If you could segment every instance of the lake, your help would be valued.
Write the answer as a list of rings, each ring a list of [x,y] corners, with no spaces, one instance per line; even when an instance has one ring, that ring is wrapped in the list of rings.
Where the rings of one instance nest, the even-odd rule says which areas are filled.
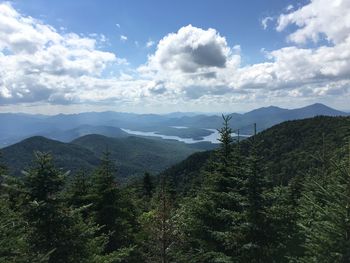
[[[221,143],[218,141],[219,135],[218,130],[214,129],[204,129],[212,132],[210,135],[202,137],[204,138],[200,140],[195,140],[191,138],[182,138],[178,136],[174,136],[158,134],[156,131],[154,132],[134,131],[136,130],[124,129],[122,127],[122,130],[128,133],[133,135],[146,136],[155,137],[159,137],[163,139],[167,139],[180,141],[185,143],[190,144],[201,142],[210,142],[216,144]],[[187,127],[177,126],[179,127],[173,126],[173,128],[184,129],[188,128]],[[237,136],[237,134],[233,133],[232,135],[233,137]],[[243,137],[250,137],[247,135],[240,135]]]

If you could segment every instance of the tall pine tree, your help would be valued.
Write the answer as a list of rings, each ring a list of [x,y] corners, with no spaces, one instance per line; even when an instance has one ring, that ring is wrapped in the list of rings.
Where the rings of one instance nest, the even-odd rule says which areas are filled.
[[[46,257],[48,263],[91,262],[97,262],[94,260],[98,258],[105,242],[103,236],[94,237],[97,227],[91,224],[87,225],[82,221],[79,210],[75,210],[67,206],[63,197],[62,191],[66,174],[55,168],[52,158],[49,154],[37,152],[35,155],[36,159],[32,167],[28,171],[24,172],[23,185],[21,191],[24,192],[25,200],[23,200],[23,216],[29,227],[27,238],[30,248],[30,253],[34,255],[41,255]]]
[[[189,198],[178,211],[179,217],[178,223],[180,230],[182,241],[179,246],[179,259],[182,255],[183,262],[236,262],[237,256],[240,252],[240,244],[242,237],[240,230],[242,222],[242,206],[244,197],[241,194],[243,184],[240,163],[240,152],[234,150],[233,145],[232,130],[229,125],[230,117],[223,116],[223,126],[219,131],[221,144],[214,157],[209,163],[206,169],[203,173],[205,177],[205,182],[198,194],[193,198]]]
[[[120,189],[119,189],[115,179],[116,174],[115,173],[116,169],[110,157],[110,152],[105,152],[102,157],[100,165],[93,177],[91,190],[89,199],[92,204],[91,208],[94,220],[100,227],[101,225],[100,233],[108,235],[109,237],[107,245],[105,249],[105,253],[110,253],[114,251],[131,252],[133,248],[134,233],[136,225],[136,221],[132,203],[127,200],[125,195],[122,194]]]
[[[266,186],[266,177],[262,160],[259,154],[259,142],[256,135],[256,124],[254,124],[254,135],[250,140],[250,152],[246,162],[246,179],[245,183],[247,202],[245,210],[245,218],[246,222],[244,231],[245,233],[245,240],[243,256],[244,260],[248,262],[266,262],[268,255],[267,249],[263,247],[268,244],[267,235],[267,221],[265,209],[266,205],[264,193]]]
[[[300,216],[299,225],[301,234],[305,237],[304,245],[305,251],[305,255],[297,260],[300,262],[340,262],[338,263],[350,262],[350,141],[348,145],[348,154],[343,160],[334,162],[332,171],[325,173],[321,172],[307,178],[300,204],[299,212]]]

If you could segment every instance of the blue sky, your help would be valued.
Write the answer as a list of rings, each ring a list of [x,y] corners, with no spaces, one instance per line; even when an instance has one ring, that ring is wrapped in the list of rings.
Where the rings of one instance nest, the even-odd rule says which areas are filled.
[[[46,112],[49,108],[52,112],[71,112],[90,110],[111,110],[147,112],[194,111],[242,111],[261,106],[275,105],[292,108],[316,102],[321,102],[343,109],[348,109],[349,79],[346,75],[350,70],[350,56],[346,52],[349,42],[349,24],[341,21],[349,17],[350,6],[347,0],[336,0],[330,7],[326,0],[300,1],[282,0],[220,1],[162,1],[158,0],[142,1],[131,0],[115,1],[95,0],[61,1],[27,0],[23,1],[0,1],[0,45],[0,64],[4,69],[0,74],[3,80],[0,84],[0,111]]]
[[[267,16],[277,16],[294,1],[288,0],[275,0],[263,1],[259,0],[243,1],[229,1],[225,0],[213,1],[194,0],[190,1],[182,0],[176,1],[152,0],[148,1],[132,0],[120,0],[116,1],[100,0],[78,0],[74,1],[68,0],[54,1],[39,0],[13,1],[13,6],[23,13],[40,19],[57,28],[64,27],[69,31],[87,35],[93,33],[104,34],[110,40],[110,45],[103,48],[125,58],[135,67],[147,61],[147,54],[156,48],[148,49],[144,47],[149,40],[157,42],[170,32],[175,32],[180,28],[189,24],[202,28],[214,28],[222,35],[226,37],[228,43],[233,46],[238,44],[242,46],[243,63],[254,63],[265,60],[260,48],[275,49],[284,45],[285,33],[278,33],[274,30],[264,30],[260,21]],[[127,36],[128,40],[124,42],[119,39],[121,35]],[[135,44],[136,40],[139,45]]]

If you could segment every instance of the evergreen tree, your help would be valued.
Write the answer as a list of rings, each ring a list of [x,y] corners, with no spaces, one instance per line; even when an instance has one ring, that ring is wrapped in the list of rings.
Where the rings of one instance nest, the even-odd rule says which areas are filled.
[[[27,203],[25,213],[25,218],[29,223],[31,230],[29,236],[29,241],[31,245],[31,249],[34,253],[43,254],[50,254],[51,262],[68,262],[69,253],[68,248],[63,244],[66,242],[65,237],[68,218],[62,213],[63,208],[59,198],[59,193],[63,186],[64,175],[54,167],[50,156],[46,154],[36,153],[36,163],[28,172],[24,172],[24,189],[27,194]]]
[[[174,262],[177,260],[173,256],[173,246],[176,241],[176,237],[174,233],[175,225],[174,227],[173,212],[173,203],[167,185],[165,176],[162,176],[160,186],[154,199],[155,207],[149,211],[143,213],[141,216],[142,227],[144,235],[143,246],[143,251],[146,262],[157,262],[161,263]]]
[[[145,173],[143,178],[142,193],[144,198],[149,199],[152,197],[153,192],[154,188],[152,180],[150,173],[146,172]]]
[[[44,262],[46,261],[44,257],[39,255],[34,255],[30,253],[29,249],[29,245],[26,240],[27,234],[27,228],[25,222],[22,217],[20,213],[9,207],[10,203],[7,196],[4,193],[0,195],[0,263],[15,262],[21,263],[30,262],[37,262],[41,261]]]
[[[27,226],[16,206],[10,199],[11,198],[12,188],[9,184],[14,182],[15,180],[10,181],[10,177],[6,176],[6,167],[0,163],[0,263],[15,262],[39,262],[40,259],[45,263],[45,258],[38,255],[32,255],[29,250],[29,246],[27,240]],[[16,195],[20,194],[17,190]]]
[[[247,198],[246,221],[247,221],[246,228],[246,242],[245,246],[246,251],[245,256],[247,261],[252,262],[264,262],[264,254],[263,247],[266,243],[265,232],[266,222],[264,208],[265,206],[263,193],[265,185],[265,180],[262,168],[262,163],[258,153],[258,143],[256,137],[256,124],[254,124],[254,136],[251,138],[250,153],[247,160],[246,179],[246,192]]]
[[[92,211],[94,220],[101,228],[99,233],[108,235],[109,239],[104,253],[110,253],[114,251],[131,251],[134,237],[134,228],[137,226],[132,203],[125,198],[118,187],[115,178],[115,166],[110,158],[110,154],[106,151],[101,159],[101,163],[93,178],[93,183],[90,196],[90,200],[92,203]]]
[[[0,179],[1,181],[1,176],[5,174],[6,174],[7,170],[6,167],[2,162],[2,155],[0,151]]]
[[[301,198],[299,211],[300,217],[299,221],[300,231],[305,239],[304,245],[305,251],[305,255],[297,260],[300,262],[350,262],[350,143],[349,145],[349,156],[342,161],[333,163],[333,171],[324,175],[320,172],[318,176],[309,176],[306,181],[302,198]]]
[[[267,242],[264,246],[265,254],[269,261],[281,263],[294,261],[292,259],[303,253],[301,246],[302,240],[298,232],[297,220],[298,218],[297,209],[292,196],[292,192],[289,186],[276,186],[266,194],[268,205],[266,208],[266,213],[268,224],[266,234]]]
[[[25,194],[25,200],[23,201],[24,209],[23,215],[29,226],[27,239],[30,246],[30,250],[33,255],[43,255],[47,257],[49,263],[90,262],[95,262],[93,259],[97,257],[99,251],[103,245],[103,238],[94,238],[96,228],[92,225],[86,225],[81,219],[80,213],[67,207],[62,196],[62,190],[64,183],[65,174],[55,168],[52,161],[52,157],[48,154],[36,152],[35,156],[36,158],[35,163],[31,169],[24,173],[23,189],[22,190]]]
[[[66,203],[74,208],[79,209],[84,207],[84,209],[81,209],[81,214],[84,219],[88,219],[89,211],[90,205],[91,207],[90,193],[92,185],[90,176],[87,175],[85,171],[81,170],[74,175],[72,177],[67,188],[64,194]]]
[[[182,258],[183,262],[237,262],[237,256],[240,252],[240,243],[242,236],[240,231],[240,227],[242,223],[242,205],[244,197],[241,195],[243,184],[242,180],[241,167],[235,166],[240,163],[240,152],[234,151],[233,144],[232,131],[229,125],[230,117],[223,116],[223,128],[219,129],[221,145],[215,156],[208,165],[203,175],[205,179],[204,185],[195,198],[188,198],[177,213],[179,214],[178,225],[180,230],[182,241],[178,258]]]

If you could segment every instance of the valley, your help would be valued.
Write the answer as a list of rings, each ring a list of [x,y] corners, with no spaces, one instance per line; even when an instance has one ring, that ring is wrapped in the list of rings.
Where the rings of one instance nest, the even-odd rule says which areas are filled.
[[[222,123],[222,117],[217,115],[190,114],[183,114],[179,113],[175,114],[160,115],[154,114],[142,114],[111,112],[88,112],[77,114],[62,114],[51,116],[8,113],[0,113],[0,123],[7,124],[0,127],[0,147],[4,147],[33,136],[42,136],[63,142],[69,142],[81,136],[91,134],[98,134],[110,137],[124,137],[129,134],[155,137],[154,136],[181,141],[187,143],[206,142],[217,143],[217,129],[221,127]],[[253,132],[253,123],[257,123],[258,132],[284,121],[308,118],[320,115],[331,116],[346,116],[350,114],[333,109],[322,104],[314,104],[301,108],[288,110],[276,107],[270,107],[260,108],[243,114],[233,113],[228,115],[231,117],[231,127],[235,133],[239,129],[242,137],[250,136]]]
[[[211,0],[190,1],[134,0],[104,1],[98,0],[0,0],[0,263],[350,263],[350,0],[298,0],[253,1]]]

